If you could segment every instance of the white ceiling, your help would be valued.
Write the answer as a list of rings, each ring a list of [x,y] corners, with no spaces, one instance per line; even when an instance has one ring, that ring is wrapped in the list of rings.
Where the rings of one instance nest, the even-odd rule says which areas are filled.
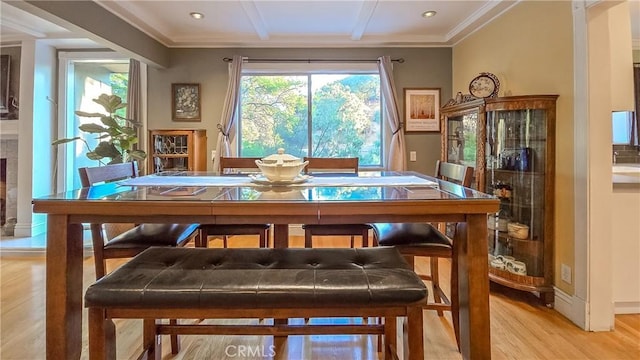
[[[514,4],[515,0],[433,0],[429,1],[405,0],[222,0],[212,1],[146,0],[94,0],[97,3],[168,47],[308,47],[451,46]],[[56,47],[95,47],[99,45],[56,25],[7,4],[2,0],[0,31],[1,40],[5,42],[16,41],[28,37],[47,39]],[[640,24],[640,0],[631,0],[632,17],[637,16],[633,24]],[[437,16],[427,19],[421,17],[421,13],[428,10],[437,10]],[[204,19],[197,21],[188,15],[193,11],[204,13]],[[633,26],[633,38],[640,41],[640,26]]]

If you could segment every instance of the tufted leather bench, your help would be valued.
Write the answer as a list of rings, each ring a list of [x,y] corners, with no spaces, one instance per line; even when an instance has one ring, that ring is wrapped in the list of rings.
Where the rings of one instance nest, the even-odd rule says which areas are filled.
[[[393,353],[396,343],[396,317],[408,316],[408,353],[410,359],[423,359],[422,322],[422,307],[426,301],[427,291],[425,286],[394,247],[354,249],[299,248],[281,249],[214,249],[192,248],[150,248],[89,287],[85,295],[85,305],[89,310],[90,359],[115,358],[115,336],[112,318],[144,318],[143,345],[147,356],[160,358],[160,334],[204,334],[275,335],[276,350],[282,345],[286,335],[301,334],[384,334],[386,352]],[[386,317],[384,324],[334,325],[290,325],[276,319],[299,318],[304,317]],[[213,318],[275,318],[274,325],[216,325],[194,324],[171,325],[156,323],[156,319],[166,318],[208,319]]]

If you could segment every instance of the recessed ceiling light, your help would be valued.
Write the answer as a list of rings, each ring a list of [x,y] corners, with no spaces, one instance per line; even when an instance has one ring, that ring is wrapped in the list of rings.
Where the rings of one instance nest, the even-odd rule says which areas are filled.
[[[202,13],[196,12],[192,12],[191,11],[190,16],[195,19],[200,19],[204,18],[204,15]]]
[[[429,11],[424,11],[426,12],[422,13],[422,17],[427,18],[435,16],[438,13],[435,11],[431,10]]]

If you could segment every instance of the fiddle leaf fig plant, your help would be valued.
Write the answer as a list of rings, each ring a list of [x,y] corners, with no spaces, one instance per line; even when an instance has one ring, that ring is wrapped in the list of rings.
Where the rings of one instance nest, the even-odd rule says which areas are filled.
[[[122,99],[116,95],[102,94],[93,101],[103,107],[107,114],[99,113],[92,113],[78,110],[74,113],[81,117],[85,117],[100,118],[102,125],[94,123],[82,124],[78,128],[85,133],[97,135],[96,139],[100,141],[96,147],[92,149],[89,144],[84,138],[79,136],[71,138],[65,138],[56,140],[51,144],[55,146],[75,141],[82,141],[89,151],[86,154],[89,159],[103,162],[103,159],[110,159],[107,164],[121,163],[136,160],[141,161],[146,158],[146,154],[143,150],[134,149],[134,145],[138,143],[138,139],[136,131],[136,127],[142,126],[139,122],[125,118],[116,114],[117,110],[125,108],[127,104],[122,102]]]

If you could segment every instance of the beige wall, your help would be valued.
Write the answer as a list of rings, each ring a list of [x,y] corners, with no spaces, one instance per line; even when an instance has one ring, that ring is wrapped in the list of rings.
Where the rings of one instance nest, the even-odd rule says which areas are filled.
[[[556,134],[556,158],[555,283],[560,289],[569,294],[574,294],[574,286],[561,281],[559,268],[561,263],[574,267],[573,195],[573,49],[572,10],[570,1],[528,1],[519,3],[506,13],[453,47],[453,91],[468,93],[468,82],[479,73],[485,71],[495,73],[501,82],[500,95],[558,94]]]
[[[640,63],[640,50],[633,50],[633,62],[636,63]]]
[[[401,64],[394,64],[394,75],[398,93],[398,104],[403,104],[403,88],[410,87],[441,88],[441,105],[447,101],[452,91],[451,84],[451,48],[381,48],[359,49],[254,49],[172,49],[170,55],[171,67],[164,69],[150,68],[148,76],[148,129],[173,128],[207,129],[209,155],[214,148],[217,137],[216,126],[220,120],[228,79],[228,64],[221,59],[238,54],[252,58],[289,58],[360,59],[373,59],[386,54],[394,58],[404,58],[405,62]],[[171,117],[171,106],[170,99],[171,83],[201,83],[202,100],[202,122],[172,122]],[[435,167],[435,163],[440,157],[440,133],[407,135],[407,151],[417,151],[417,162],[408,162],[408,169],[432,175]],[[213,166],[209,161],[209,170]]]

